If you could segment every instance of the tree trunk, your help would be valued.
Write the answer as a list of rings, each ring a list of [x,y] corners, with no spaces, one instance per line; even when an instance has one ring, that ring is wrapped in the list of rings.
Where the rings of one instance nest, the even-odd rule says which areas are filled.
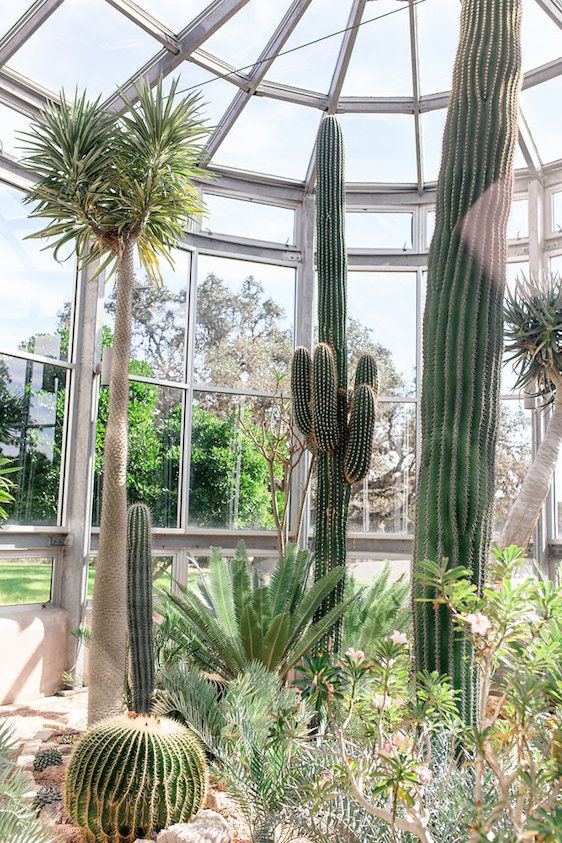
[[[562,390],[558,389],[552,415],[548,424],[546,433],[538,449],[533,462],[526,475],[522,486],[509,511],[499,542],[500,547],[507,547],[513,545],[526,549],[529,544],[543,505],[548,495],[551,485],[553,472],[556,466],[562,437]]]
[[[134,241],[126,241],[118,265],[116,287],[115,322],[110,382],[109,404],[104,453],[101,523],[93,602],[92,635],[90,647],[89,694],[89,724],[106,717],[121,712],[123,707],[123,693],[126,664],[127,612],[126,591],[127,498],[126,483],[128,448],[128,414],[129,386],[128,375],[131,345],[132,299],[134,279]]]

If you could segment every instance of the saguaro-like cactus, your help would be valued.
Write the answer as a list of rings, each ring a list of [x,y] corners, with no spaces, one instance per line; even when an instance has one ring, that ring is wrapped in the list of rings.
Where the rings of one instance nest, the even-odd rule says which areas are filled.
[[[312,358],[307,348],[298,348],[293,356],[291,381],[295,420],[317,460],[317,490],[315,536],[315,575],[317,580],[334,568],[345,564],[347,523],[351,485],[364,478],[370,462],[375,417],[376,395],[378,387],[376,362],[371,355],[364,355],[358,363],[353,392],[348,396],[347,301],[347,262],[345,244],[345,197],[343,136],[336,117],[328,116],[321,123],[317,146],[317,252],[319,341]],[[319,610],[321,616],[343,599],[344,579]],[[339,623],[334,630],[331,643],[335,650],[339,647],[341,632]]]
[[[421,462],[417,496],[417,516],[414,572],[419,561],[448,559],[451,566],[461,565],[471,570],[474,584],[482,588],[489,549],[494,491],[494,461],[498,421],[506,251],[506,225],[511,202],[513,158],[517,139],[517,111],[520,82],[520,36],[521,0],[464,0],[461,15],[460,45],[456,57],[437,193],[436,227],[430,251],[427,298],[424,317]],[[461,693],[463,717],[470,722],[476,713],[477,684],[468,641],[454,631],[449,611],[439,603],[438,595],[418,582],[413,589],[417,667],[449,673]]]
[[[131,682],[131,704],[134,712],[148,713],[151,708],[151,698],[154,687],[153,593],[153,565],[151,545],[151,522],[150,511],[146,505],[138,503],[130,506],[128,512],[128,529],[127,542],[128,564],[128,587],[127,591],[129,642]]]

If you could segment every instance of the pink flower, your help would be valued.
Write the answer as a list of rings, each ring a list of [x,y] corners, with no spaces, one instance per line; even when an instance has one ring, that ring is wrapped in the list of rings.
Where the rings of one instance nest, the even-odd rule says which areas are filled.
[[[406,634],[401,632],[397,630],[394,630],[391,639],[392,643],[396,645],[401,645],[408,648],[408,639]]]
[[[364,652],[353,648],[349,648],[345,654],[353,664],[357,666],[365,661],[366,657]]]
[[[387,706],[389,701],[387,696],[382,694],[375,694],[372,701],[372,705],[379,710],[383,711]]]
[[[428,767],[422,766],[417,769],[417,776],[419,780],[423,785],[427,785],[432,779],[432,774]]]
[[[492,628],[492,624],[488,617],[480,612],[473,614],[469,614],[465,616],[465,620],[471,626],[471,631],[474,635],[478,635],[485,637]]]
[[[405,752],[409,745],[409,741],[407,737],[400,733],[398,733],[393,736],[392,741],[393,744],[399,752]]]

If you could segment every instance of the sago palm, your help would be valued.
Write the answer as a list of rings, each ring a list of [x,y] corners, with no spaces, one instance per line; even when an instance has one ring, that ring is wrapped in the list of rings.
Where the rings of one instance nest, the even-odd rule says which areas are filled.
[[[120,711],[125,667],[126,619],[126,479],[128,446],[127,413],[129,393],[128,374],[131,345],[131,323],[135,250],[150,281],[160,284],[159,259],[171,260],[171,254],[190,219],[201,212],[201,202],[193,178],[203,176],[197,164],[200,153],[199,145],[207,130],[200,117],[198,97],[176,98],[177,80],[166,97],[160,82],[154,90],[143,84],[138,89],[138,103],[122,116],[108,111],[98,103],[77,94],[72,102],[62,94],[59,105],[50,105],[25,136],[26,165],[40,178],[28,194],[28,202],[34,204],[30,216],[49,220],[34,236],[49,239],[57,259],[63,254],[76,253],[80,265],[99,263],[100,268],[116,271],[115,321],[108,416],[105,441],[102,507],[93,609],[90,669],[89,720],[94,721]]]
[[[333,609],[314,623],[314,614],[325,598],[344,577],[344,567],[336,568],[315,583],[310,584],[312,560],[308,551],[289,545],[279,559],[269,581],[265,583],[259,575],[251,571],[245,548],[241,542],[232,560],[223,559],[218,548],[213,548],[208,576],[203,576],[197,585],[181,589],[179,594],[171,594],[167,597],[177,614],[174,633],[187,659],[209,674],[217,674],[227,682],[247,670],[251,663],[259,663],[283,677],[318,643],[344,613],[355,596]]]
[[[512,293],[508,291],[505,304],[506,350],[518,375],[516,386],[540,397],[547,406],[552,408],[546,431],[517,497],[510,508],[500,539],[500,546],[505,547],[512,545],[527,548],[542,507],[548,495],[562,440],[562,277],[547,275],[541,279],[519,279]]]

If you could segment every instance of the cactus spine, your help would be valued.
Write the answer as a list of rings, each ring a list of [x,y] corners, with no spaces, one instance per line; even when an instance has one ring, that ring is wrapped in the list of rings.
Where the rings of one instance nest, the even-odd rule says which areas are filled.
[[[138,503],[129,507],[128,518],[127,550],[128,556],[128,588],[127,592],[131,690],[131,703],[133,711],[141,713],[149,713],[151,708],[151,698],[154,687],[153,597],[153,568],[151,544],[151,524],[150,511],[146,505]]]
[[[152,838],[156,832],[173,824],[187,822],[204,804],[207,788],[207,766],[205,756],[196,738],[182,725],[170,719],[150,715],[154,678],[152,595],[151,523],[149,510],[141,503],[128,508],[128,610],[132,703],[135,711],[106,719],[94,724],[77,743],[66,772],[65,803],[68,816],[82,828],[87,843],[131,843],[138,838]]]
[[[474,584],[482,588],[489,549],[494,489],[494,460],[498,420],[506,251],[506,228],[512,193],[513,158],[517,139],[517,110],[520,79],[520,36],[521,0],[463,0],[460,40],[454,71],[437,192],[436,228],[430,251],[428,287],[424,318],[421,463],[418,484],[414,572],[419,561],[448,559],[451,566],[461,565],[471,570]],[[417,668],[449,673],[461,695],[462,715],[471,723],[476,713],[478,685],[468,641],[454,631],[449,611],[436,600],[437,594],[417,582],[413,596],[430,600],[414,605]]]
[[[315,575],[316,581],[334,568],[345,564],[347,524],[351,484],[364,479],[370,463],[378,382],[376,362],[370,355],[364,355],[358,363],[352,395],[348,397],[347,346],[347,263],[345,243],[345,197],[343,136],[336,117],[326,116],[321,123],[317,146],[317,251],[319,343],[311,356],[307,348],[296,348],[292,363],[291,385],[295,421],[317,459],[317,490],[315,536]],[[344,579],[318,610],[321,617],[343,599]],[[341,622],[333,631],[331,646],[338,650],[341,638]]]

